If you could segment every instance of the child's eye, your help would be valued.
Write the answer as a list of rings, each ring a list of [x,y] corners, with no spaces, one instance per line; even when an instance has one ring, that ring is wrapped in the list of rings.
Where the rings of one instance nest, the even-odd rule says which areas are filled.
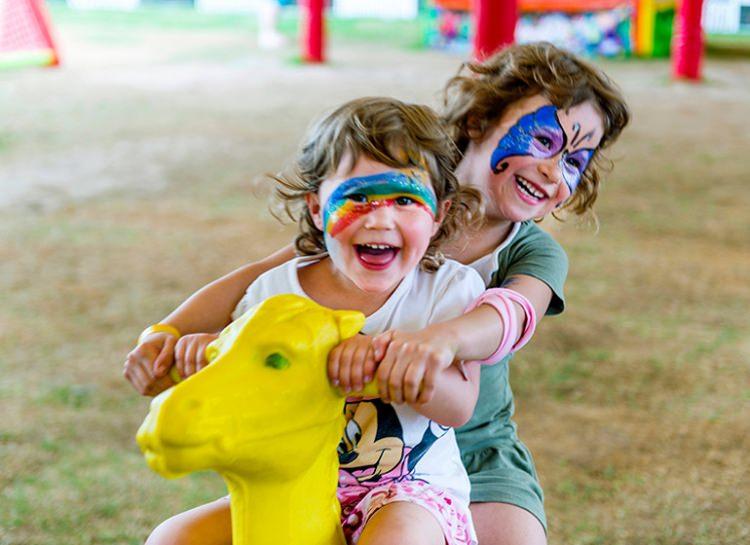
[[[367,203],[368,201],[367,197],[365,194],[355,193],[351,193],[353,194],[346,195],[346,199],[357,203]]]
[[[565,160],[569,165],[578,170],[580,170],[581,166],[581,162],[577,158],[573,157],[569,157]]]
[[[547,149],[550,149],[552,145],[552,140],[546,136],[542,135],[536,135],[534,138],[544,147]]]
[[[400,206],[407,206],[416,203],[416,202],[413,198],[405,196],[400,196],[395,199],[395,203]]]

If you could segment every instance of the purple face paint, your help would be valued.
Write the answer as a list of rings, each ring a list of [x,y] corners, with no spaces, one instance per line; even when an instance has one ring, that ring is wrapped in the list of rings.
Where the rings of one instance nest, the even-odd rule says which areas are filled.
[[[530,156],[542,159],[548,159],[561,154],[559,165],[564,180],[572,195],[577,187],[594,151],[593,149],[580,149],[572,152],[567,149],[568,137],[560,123],[557,114],[557,108],[552,105],[547,105],[521,117],[508,131],[499,142],[491,157],[490,165],[493,173],[498,174],[504,172],[509,166],[507,159],[514,156]],[[577,131],[573,140],[575,145],[580,130],[580,125],[576,123]]]
[[[593,149],[584,148],[571,153],[564,152],[560,165],[564,180],[572,195],[579,184],[583,174],[594,152]]]

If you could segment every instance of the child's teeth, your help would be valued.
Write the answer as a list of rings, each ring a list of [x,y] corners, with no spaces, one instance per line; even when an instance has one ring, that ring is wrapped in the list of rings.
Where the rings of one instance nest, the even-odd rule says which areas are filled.
[[[544,196],[544,194],[536,190],[524,179],[519,176],[517,179],[518,182],[527,193],[538,199],[542,199]]]

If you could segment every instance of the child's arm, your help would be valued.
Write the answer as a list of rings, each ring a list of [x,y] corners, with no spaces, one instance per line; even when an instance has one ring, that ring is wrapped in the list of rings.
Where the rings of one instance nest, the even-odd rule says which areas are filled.
[[[380,362],[378,373],[381,392],[387,392],[384,398],[394,402],[425,403],[429,401],[435,389],[437,373],[450,366],[455,360],[478,361],[485,360],[495,353],[504,335],[504,323],[495,309],[490,305],[482,304],[470,312],[443,322],[432,324],[417,332],[389,331],[375,338],[373,342],[374,359]],[[545,283],[531,276],[517,275],[503,283],[503,288],[510,289],[524,296],[532,306],[536,316],[543,316],[551,299],[552,291]],[[507,344],[512,346],[522,337],[526,324],[526,313],[520,304],[511,302],[512,308],[515,313],[518,326]]]
[[[439,343],[455,350],[454,358],[459,360],[474,361],[487,359],[495,352],[504,333],[504,324],[496,310],[487,304],[482,304],[470,312],[447,321],[429,326],[422,331],[430,330],[426,340]],[[552,290],[543,282],[531,276],[517,275],[503,281],[502,287],[513,291],[524,297],[533,307],[536,323],[545,313],[552,298]],[[509,344],[514,345],[522,337],[526,324],[527,314],[520,303],[512,300],[512,306],[518,326]],[[375,357],[379,356],[380,343],[376,342]]]
[[[411,407],[421,414],[444,426],[459,427],[467,423],[473,414],[478,397],[480,380],[480,365],[473,363],[468,363],[463,374],[456,365],[452,365],[436,374],[433,395],[427,403],[409,403]]]
[[[294,248],[290,245],[260,261],[246,265],[207,285],[192,295],[160,323],[170,327],[181,334],[208,332],[217,332],[224,328],[231,320],[231,314],[247,288],[258,276],[294,257]],[[175,349],[178,338],[176,334],[162,331],[143,336],[127,357],[124,366],[123,375],[141,395],[154,396],[174,384],[167,374],[174,363]]]
[[[456,366],[452,366],[450,361],[432,373],[432,392],[429,400],[425,403],[409,402],[416,411],[445,426],[458,427],[467,422],[473,413],[478,395],[480,365],[472,363],[466,365],[464,373]],[[389,381],[380,378],[380,372],[375,372],[376,364],[373,354],[372,337],[360,334],[343,341],[330,352],[328,363],[328,377],[332,384],[338,387],[345,393],[360,395],[365,389],[365,385],[372,380],[374,375],[378,376],[378,392],[383,401],[404,403],[400,382],[397,389],[390,387]],[[406,374],[405,383],[410,383],[414,369],[419,368],[422,362],[418,359],[413,361],[389,352],[382,363],[395,369],[408,362],[416,364]]]

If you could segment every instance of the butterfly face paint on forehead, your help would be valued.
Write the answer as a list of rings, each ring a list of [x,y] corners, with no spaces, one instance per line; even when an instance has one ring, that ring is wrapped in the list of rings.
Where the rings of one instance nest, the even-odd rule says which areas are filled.
[[[404,171],[392,171],[348,179],[339,185],[330,195],[324,207],[323,214],[324,231],[326,235],[334,237],[358,218],[382,206],[392,206],[402,204],[414,204],[428,213],[434,218],[437,214],[437,199],[429,183],[425,172],[417,169]]]
[[[592,148],[571,149],[566,147],[570,140],[571,148],[575,148],[592,136],[592,132],[581,135],[580,124],[576,123],[573,127],[575,134],[568,136],[559,121],[557,108],[552,105],[546,105],[520,118],[500,140],[491,157],[490,164],[493,173],[498,174],[505,171],[509,166],[507,159],[514,156],[529,156],[546,159],[561,155],[559,165],[564,180],[572,196],[580,181],[594,152]]]

